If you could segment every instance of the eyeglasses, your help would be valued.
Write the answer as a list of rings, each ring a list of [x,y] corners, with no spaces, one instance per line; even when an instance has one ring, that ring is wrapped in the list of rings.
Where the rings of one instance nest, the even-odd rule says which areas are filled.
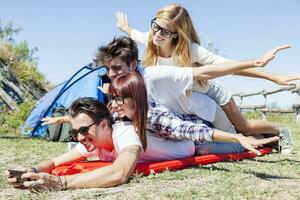
[[[160,30],[161,31],[161,35],[166,38],[170,38],[172,35],[178,33],[176,32],[172,32],[167,29],[163,28],[160,26],[155,22],[156,18],[155,17],[152,21],[151,19],[151,27],[152,31],[156,33],[157,32]]]
[[[90,125],[88,126],[83,126],[78,129],[73,129],[73,128],[69,130],[69,134],[73,139],[77,140],[78,133],[79,133],[85,136],[89,134],[89,131],[90,127],[91,127],[97,123],[98,122],[95,122]]]
[[[119,105],[119,106],[124,104],[124,98],[119,96],[111,96],[110,94],[109,100],[112,104],[112,101],[115,101],[116,104]]]

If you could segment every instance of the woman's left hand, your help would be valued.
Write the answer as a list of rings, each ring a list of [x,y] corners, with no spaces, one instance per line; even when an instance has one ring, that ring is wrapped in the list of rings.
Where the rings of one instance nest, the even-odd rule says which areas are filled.
[[[253,60],[253,66],[256,67],[262,67],[266,66],[269,62],[275,58],[276,53],[278,53],[280,51],[291,47],[291,45],[283,45],[272,49],[266,53],[261,57]]]
[[[258,150],[254,149],[265,144],[271,143],[279,140],[279,137],[277,136],[272,137],[268,138],[257,139],[253,137],[247,137],[240,134],[236,136],[236,138],[239,143],[246,149],[250,151],[251,151],[257,155],[261,155],[261,154]]]
[[[295,83],[295,82],[292,81],[299,80],[300,80],[300,74],[296,74],[294,75],[275,75],[274,82],[280,85],[287,86],[297,85]]]
[[[59,190],[66,189],[66,183],[61,181],[65,180],[58,176],[56,176],[46,173],[40,172],[42,173],[27,173],[22,175],[22,178],[29,178],[30,180],[23,183],[24,186],[30,190],[34,192],[36,192],[46,190]]]

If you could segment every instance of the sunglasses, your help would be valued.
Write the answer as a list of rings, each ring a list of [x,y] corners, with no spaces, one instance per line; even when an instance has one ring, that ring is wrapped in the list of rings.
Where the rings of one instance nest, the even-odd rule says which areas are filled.
[[[152,21],[151,19],[151,27],[152,31],[156,33],[157,32],[160,30],[162,32],[160,32],[162,36],[166,38],[170,38],[172,35],[178,33],[176,32],[172,32],[167,29],[163,28],[160,26],[155,22],[156,18],[155,17]]]
[[[93,124],[87,126],[83,126],[78,129],[73,129],[73,128],[69,130],[69,134],[71,138],[72,137],[75,140],[77,140],[78,133],[79,133],[85,136],[89,134],[89,131],[90,127],[91,127],[97,123],[98,122],[96,122],[92,123]]]

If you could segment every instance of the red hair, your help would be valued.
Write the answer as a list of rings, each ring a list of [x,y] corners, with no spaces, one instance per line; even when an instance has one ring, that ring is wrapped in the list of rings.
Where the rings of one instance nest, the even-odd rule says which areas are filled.
[[[110,84],[108,93],[125,98],[128,97],[132,98],[135,106],[134,111],[133,117],[132,119],[134,127],[141,141],[144,152],[147,146],[146,131],[146,123],[148,108],[147,94],[146,87],[144,81],[142,77],[139,73],[135,72],[128,72],[118,77]]]

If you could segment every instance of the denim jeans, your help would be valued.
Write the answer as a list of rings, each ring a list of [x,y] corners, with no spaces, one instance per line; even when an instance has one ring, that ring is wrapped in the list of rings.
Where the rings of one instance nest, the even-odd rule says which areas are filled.
[[[245,151],[245,150],[241,144],[239,143],[218,142],[208,142],[204,141],[206,142],[195,142],[195,155],[201,155],[214,154],[233,153],[240,153]]]

